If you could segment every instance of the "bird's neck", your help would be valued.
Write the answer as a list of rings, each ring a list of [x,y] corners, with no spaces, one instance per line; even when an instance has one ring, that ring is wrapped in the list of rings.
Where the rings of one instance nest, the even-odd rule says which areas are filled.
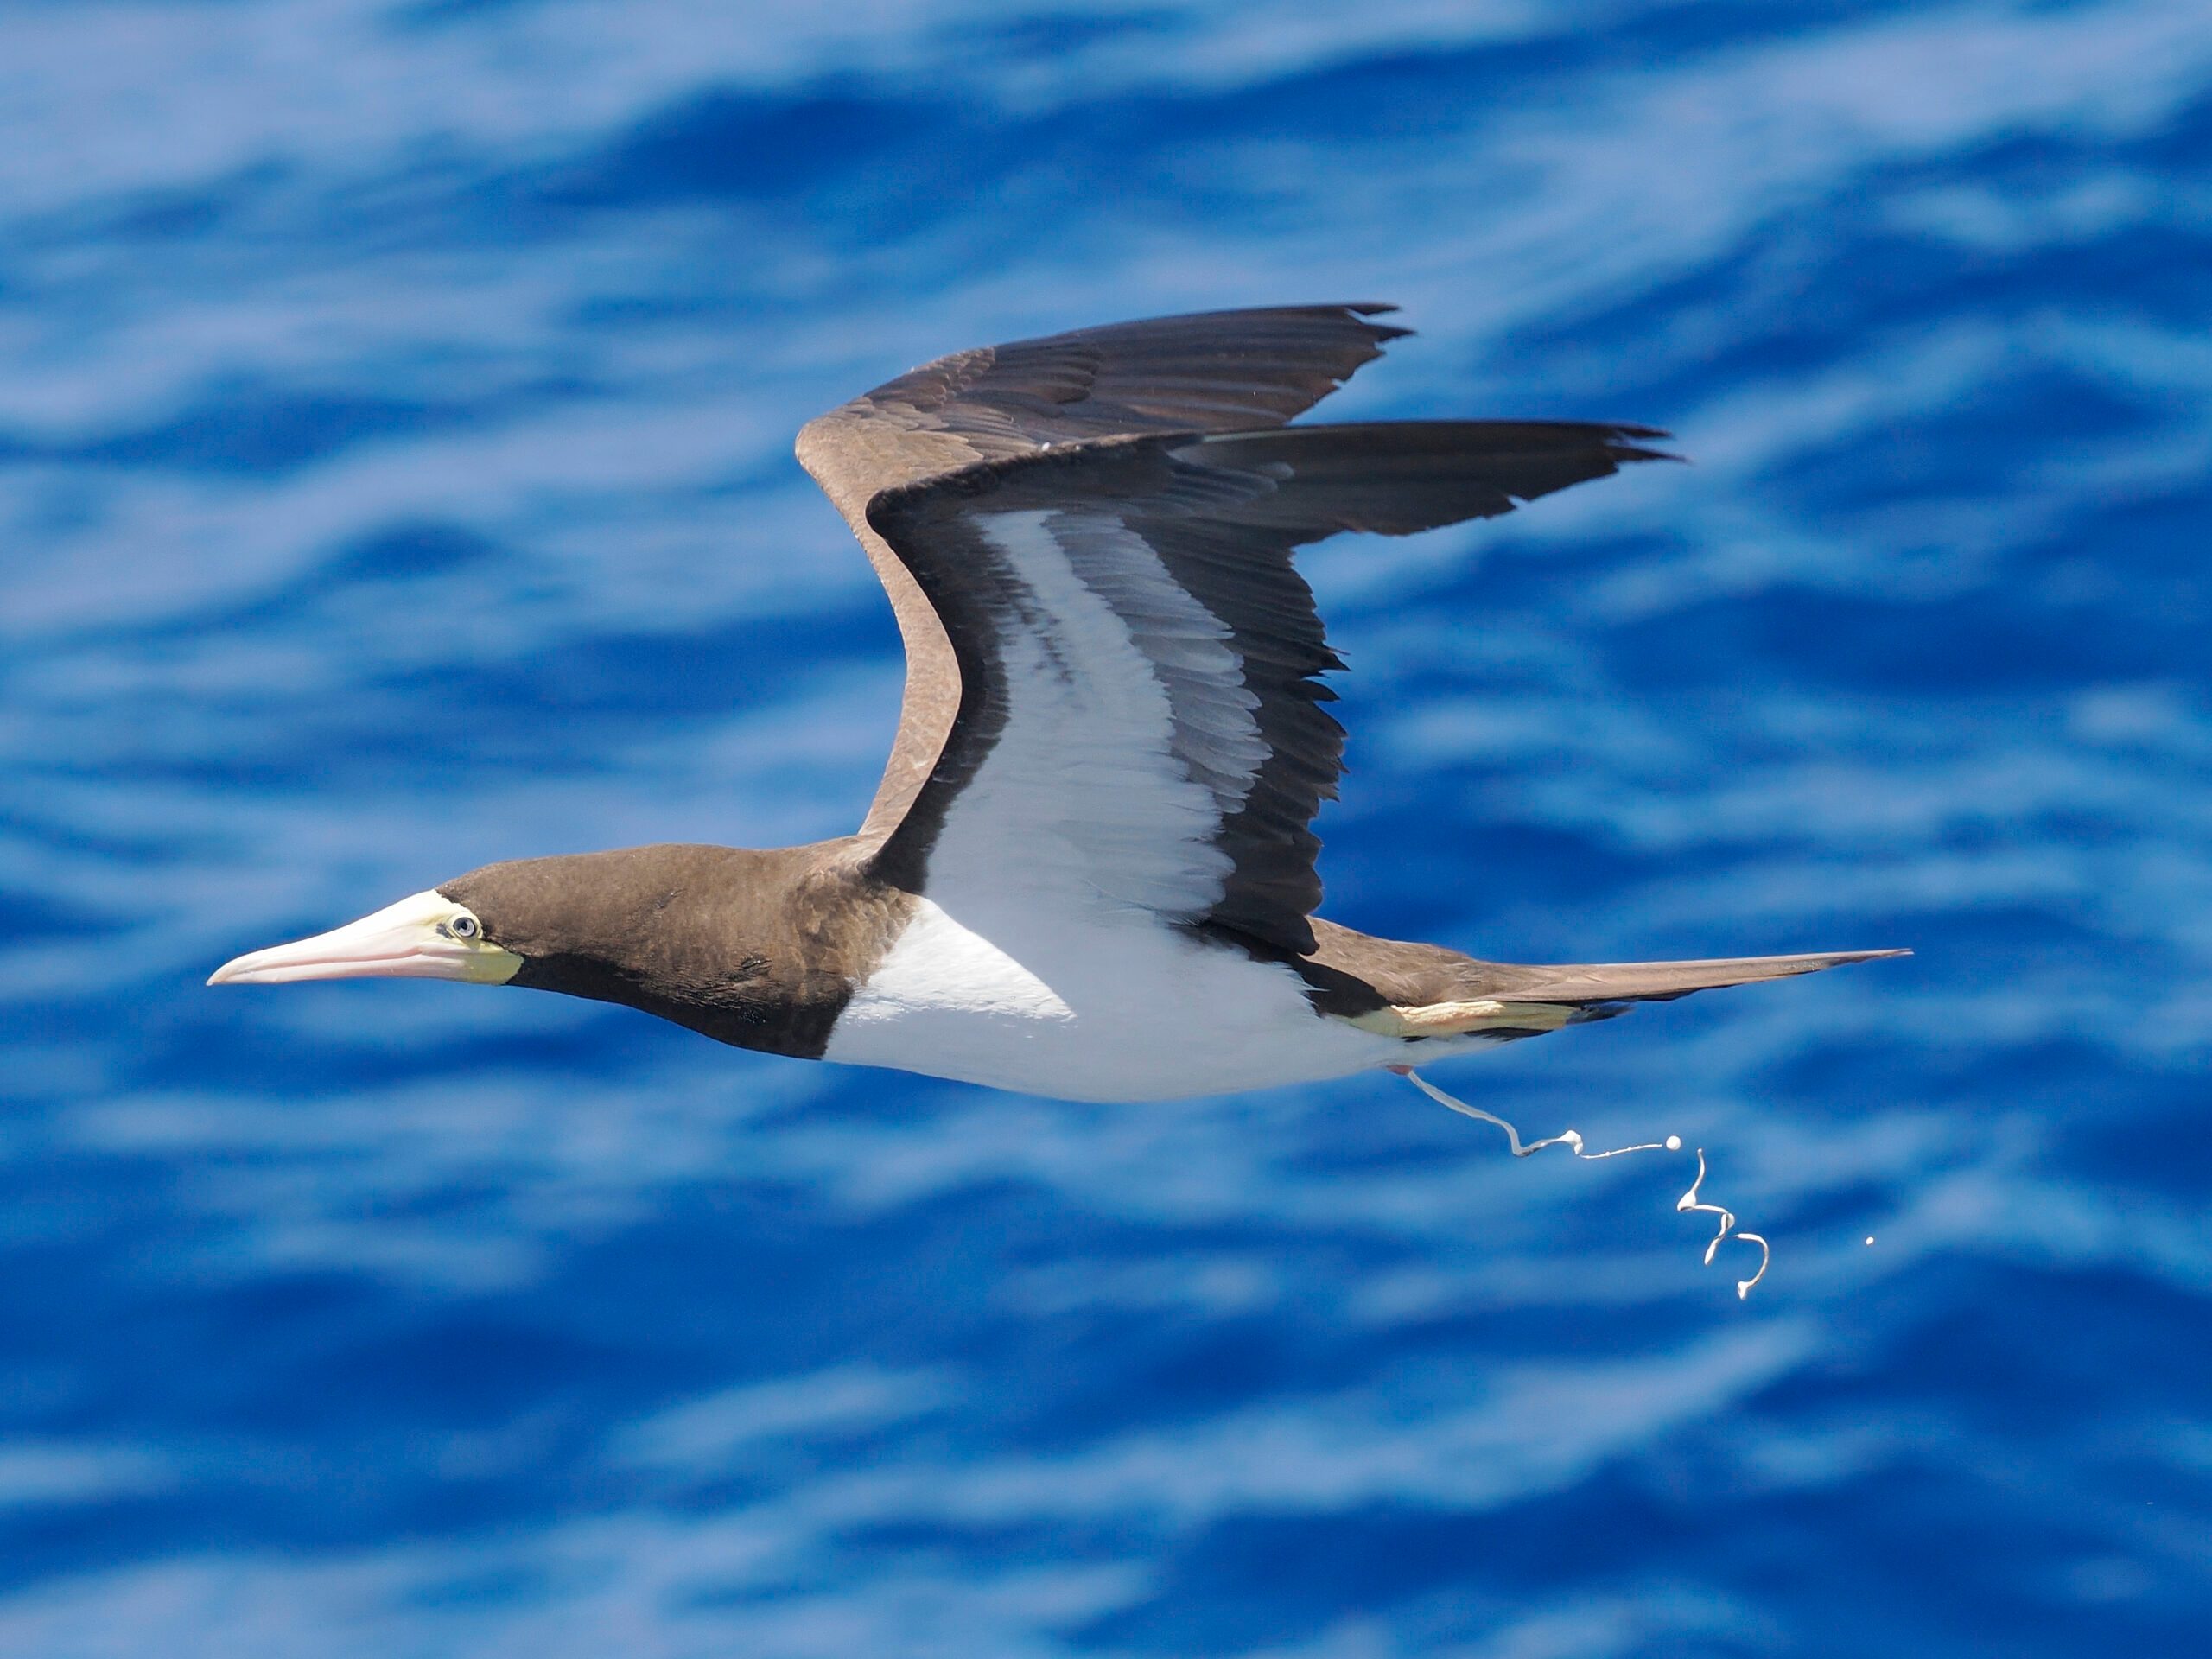
[[[524,957],[511,983],[634,1007],[735,1046],[817,1058],[856,982],[888,948],[905,920],[912,900],[869,880],[849,842],[760,850],[697,845],[654,846],[498,865],[455,884],[448,895],[467,904],[471,883],[481,886],[486,925],[499,942]]]

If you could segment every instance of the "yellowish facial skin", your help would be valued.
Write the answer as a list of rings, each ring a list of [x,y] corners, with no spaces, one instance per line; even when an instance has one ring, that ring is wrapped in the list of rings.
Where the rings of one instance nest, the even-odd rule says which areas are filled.
[[[249,953],[222,965],[207,982],[263,984],[377,976],[430,978],[478,983],[503,984],[518,971],[524,958],[486,940],[480,922],[470,911],[432,890],[416,893],[342,927],[308,938]]]

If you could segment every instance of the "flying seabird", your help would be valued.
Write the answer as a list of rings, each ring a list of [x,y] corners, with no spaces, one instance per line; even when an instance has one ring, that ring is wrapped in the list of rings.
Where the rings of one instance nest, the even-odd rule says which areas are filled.
[[[1319,675],[1339,668],[1292,551],[1348,530],[1401,536],[1483,517],[1662,454],[1656,429],[1626,424],[1470,421],[1287,426],[1408,331],[1371,320],[1391,307],[1332,305],[1223,311],[1092,328],[943,357],[805,425],[797,455],[849,523],[889,594],[907,654],[902,715],[887,767],[857,835],[782,850],[671,844],[493,863],[329,932],[237,957],[210,984],[405,976],[526,986],[631,1006],[742,1048],[912,1071],[1066,1099],[1129,1102],[1255,1089],[1410,1065],[1623,1012],[1630,1005],[1904,952],[1866,951],[1610,964],[1514,965],[1363,934],[1320,918],[1313,815],[1335,793],[1344,738]]]

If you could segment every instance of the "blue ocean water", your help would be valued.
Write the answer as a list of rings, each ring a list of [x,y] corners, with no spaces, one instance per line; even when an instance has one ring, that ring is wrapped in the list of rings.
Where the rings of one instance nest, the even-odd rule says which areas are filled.
[[[0,10],[0,1649],[13,1656],[1464,1656],[2193,1655],[2212,1649],[2212,24],[2200,0],[1873,4],[940,1],[812,9],[373,0],[77,3]],[[1388,1078],[1154,1108],[1077,1107],[737,1053],[621,1009],[416,982],[207,991],[226,956],[336,923],[493,858],[680,838],[776,845],[854,826],[894,723],[896,636],[863,560],[788,454],[802,418],[940,351],[1100,321],[1236,303],[1395,300],[1418,331],[1328,407],[1348,416],[1586,416],[1667,425],[1694,462],[1595,483],[1492,525],[1325,548],[1306,562],[1343,653],[1352,775],[1324,822],[1331,914],[1357,926],[1533,961],[1912,945],[1915,959],[1673,1004],[1440,1071],[1439,1080],[1538,1132],[1704,1146],[1714,1197],[1774,1242],[1773,1271],[1739,1304],[1751,1254],[1674,1211],[1689,1159],[1529,1160]]]

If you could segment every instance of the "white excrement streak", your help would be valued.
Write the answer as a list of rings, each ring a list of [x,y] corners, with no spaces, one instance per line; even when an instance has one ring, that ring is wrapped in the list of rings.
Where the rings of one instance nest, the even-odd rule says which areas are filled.
[[[1504,1119],[1444,1092],[1406,1065],[1388,1068],[1405,1077],[1427,1096],[1455,1112],[1497,1125],[1506,1132],[1512,1155],[1523,1158],[1553,1145],[1567,1145],[1578,1158],[1598,1160],[1644,1151],[1679,1152],[1682,1145],[1680,1136],[1669,1134],[1662,1142],[1646,1143],[1595,1153],[1586,1151],[1582,1137],[1572,1128],[1547,1139],[1523,1144],[1515,1127]],[[1707,1175],[1706,1154],[1697,1147],[1698,1173],[1690,1188],[1676,1201],[1677,1212],[1712,1214],[1719,1218],[1718,1230],[1703,1254],[1704,1265],[1712,1266],[1719,1245],[1731,1236],[1758,1246],[1762,1253],[1761,1264],[1750,1278],[1736,1282],[1738,1298],[1743,1300],[1764,1275],[1771,1261],[1770,1246],[1764,1236],[1739,1229],[1735,1214],[1720,1205],[1701,1201],[1699,1193]]]

